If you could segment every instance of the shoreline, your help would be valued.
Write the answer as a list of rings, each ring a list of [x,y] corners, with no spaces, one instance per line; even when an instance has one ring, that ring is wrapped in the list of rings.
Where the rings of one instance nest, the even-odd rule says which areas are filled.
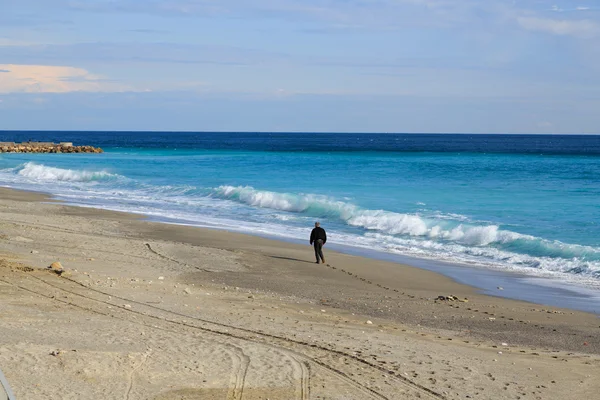
[[[297,254],[297,258],[270,255],[271,258],[303,263],[313,264],[313,248],[299,240],[286,240],[281,238],[216,228],[156,221],[143,214],[132,213],[85,206],[70,205],[47,193],[8,188],[0,188],[1,197],[19,201],[31,201],[30,195],[34,196],[33,201],[60,208],[65,215],[94,219],[100,217],[131,224],[136,235],[142,234],[145,238],[233,251],[259,251],[262,255],[280,250]],[[472,284],[471,272],[476,272],[476,278],[486,275],[495,278],[504,278],[503,282],[515,281],[520,278],[532,278],[524,275],[446,263],[443,268],[452,268],[444,271],[423,259],[411,259],[415,265],[399,261],[404,257],[389,253],[371,252],[346,246],[346,251],[339,251],[340,245],[329,245],[327,252],[330,257],[356,260],[361,265],[376,265],[383,269],[373,274],[384,283],[387,273],[399,274],[415,279],[408,286],[417,291],[423,300],[433,300],[439,295],[455,295],[472,298],[476,296],[487,303],[492,303],[498,300],[510,305],[517,304],[528,309],[545,312],[550,310],[541,307],[552,307],[572,313],[585,313],[598,318],[595,312],[558,305],[549,305],[507,296],[503,296],[504,292],[518,296],[515,291],[527,289],[543,290],[549,289],[549,297],[555,296],[557,292],[568,293],[565,289],[531,284],[519,284],[515,290],[494,290],[491,286],[485,289]],[[538,297],[537,293],[521,293],[522,297]],[[588,299],[592,296],[578,296],[579,299]],[[359,277],[356,272],[350,276]]]
[[[596,315],[479,294],[475,289],[434,272],[401,264],[328,250],[327,265],[312,263],[312,247],[237,233],[145,221],[140,215],[69,206],[50,200],[46,194],[0,189],[0,365],[18,398],[37,399],[62,398],[73,392],[84,398],[133,399],[167,400],[201,398],[211,399],[234,398],[242,391],[247,400],[333,399],[340,400],[432,398],[437,400],[521,398],[526,394],[542,399],[591,398],[600,388],[597,378],[600,365],[599,321]],[[47,271],[47,267],[58,260],[65,269],[61,275]],[[451,294],[468,301],[435,301],[441,295]]]
[[[363,251],[349,247],[346,251],[350,254],[360,255],[381,260],[394,262],[437,273],[450,278],[455,282],[475,288],[479,294],[500,298],[522,301],[538,305],[558,307],[593,313],[600,315],[600,292],[589,287],[569,282],[561,282],[552,278],[529,275],[520,272],[466,265],[435,260],[422,259],[390,253]]]
[[[420,258],[332,243],[328,247],[341,253],[363,257],[376,260],[391,262],[437,273],[449,278],[458,283],[472,287],[480,294],[496,297],[527,302],[535,305],[556,307],[592,313],[600,316],[600,293],[589,287],[575,282],[563,282],[547,277],[530,275],[517,271],[508,271],[430,259]],[[38,191],[1,187],[5,189],[28,193],[37,193],[44,196],[50,201],[72,207],[121,213],[139,218],[152,223],[164,224],[225,232],[232,232],[279,242],[291,243],[297,245],[304,245],[304,241],[287,237],[255,233],[242,230],[233,230],[216,226],[201,226],[175,221],[162,220],[152,216],[85,205],[73,204],[55,197],[49,193]]]

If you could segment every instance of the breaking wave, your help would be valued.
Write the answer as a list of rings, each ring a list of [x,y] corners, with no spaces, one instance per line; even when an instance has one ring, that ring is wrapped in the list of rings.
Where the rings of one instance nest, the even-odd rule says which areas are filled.
[[[298,213],[305,213],[313,216],[326,217],[339,217],[343,219],[347,216],[351,215],[356,211],[356,206],[341,201],[337,201],[321,195],[305,194],[300,195],[257,190],[249,186],[242,187],[226,186],[220,186],[214,190],[211,196],[224,199],[236,201],[245,204],[256,207],[265,208]]]
[[[46,166],[42,164],[37,164],[32,162],[28,162],[12,170],[20,176],[32,180],[49,182],[53,181],[64,182],[86,182],[104,180],[115,179],[120,177],[120,175],[110,173],[106,171],[97,171],[75,170]]]

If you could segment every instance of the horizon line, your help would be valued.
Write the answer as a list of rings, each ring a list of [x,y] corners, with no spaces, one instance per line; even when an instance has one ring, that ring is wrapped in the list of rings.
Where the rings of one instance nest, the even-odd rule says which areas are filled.
[[[175,130],[173,131],[167,130],[75,130],[71,129],[67,130],[47,130],[27,129],[23,130],[17,129],[0,129],[0,133],[8,133],[12,132],[19,133],[43,133],[58,133],[62,132],[71,133],[75,132],[84,133],[181,133],[210,133],[225,134],[229,133],[240,134],[246,133],[265,134],[334,134],[347,135],[351,134],[368,135],[455,135],[490,135],[523,136],[529,135],[532,136],[600,136],[600,132],[596,133],[511,133],[489,132],[378,132],[374,131],[370,132],[317,131],[229,131],[207,130]]]

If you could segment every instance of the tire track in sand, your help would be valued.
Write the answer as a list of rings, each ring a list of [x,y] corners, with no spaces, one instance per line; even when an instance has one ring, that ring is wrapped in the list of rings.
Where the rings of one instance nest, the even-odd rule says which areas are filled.
[[[229,390],[227,396],[227,400],[242,400],[245,384],[246,377],[250,363],[250,358],[244,354],[242,349],[238,348],[239,351],[230,353],[232,357],[233,374],[230,381]]]
[[[425,392],[425,395],[433,398],[444,399],[444,396],[430,389],[420,385],[401,375],[399,375],[394,372],[356,356],[339,351],[312,344],[305,343],[295,340],[246,329],[237,327],[235,329],[258,334],[265,336],[285,340],[289,342],[298,343],[341,355],[360,362],[368,364],[369,366],[377,369],[389,375],[390,378],[400,382],[402,384],[409,387],[418,392]],[[144,243],[150,251],[161,258],[174,262],[180,265],[190,266],[182,262],[171,257],[167,256],[152,248],[150,243]],[[360,389],[364,389],[364,386],[357,384],[355,380],[351,379],[340,371],[337,371],[338,378],[346,380],[351,386]],[[303,389],[299,389],[299,393],[309,393],[309,380],[301,379],[299,384],[307,386]],[[218,323],[198,318],[190,317],[198,320],[225,327],[234,327],[232,326]],[[320,365],[322,369],[331,372],[331,366]],[[302,362],[294,358],[294,363],[302,364]],[[311,361],[319,366],[320,363],[311,358]],[[332,268],[329,263],[326,266]],[[214,272],[212,271],[202,270],[206,272]],[[187,316],[175,313],[180,316]],[[371,395],[371,393],[367,391],[367,394]],[[195,267],[197,270],[202,268]]]
[[[133,368],[128,377],[128,387],[125,396],[124,400],[128,400],[130,399],[130,395],[133,388],[134,381],[134,377],[135,373],[143,367],[147,360],[150,356],[152,351],[148,349],[144,354],[143,358],[139,365]]]
[[[244,354],[241,348],[226,341],[218,340],[215,342],[231,350],[227,351],[232,361],[232,373],[228,389],[227,400],[242,400],[245,387],[245,382],[251,359]],[[298,380],[299,386],[294,389],[294,399],[308,400],[310,391],[309,375],[310,371],[309,361],[300,361],[286,349],[280,349],[276,346],[269,346],[276,350],[284,357],[290,360],[292,367],[292,380]],[[184,332],[135,321],[117,316],[109,313],[91,309],[82,305],[65,300],[57,299],[54,294],[44,294],[32,289],[0,279],[0,283],[2,283],[39,296],[57,301],[66,305],[103,316],[141,325],[153,329],[185,336],[189,336]],[[134,374],[142,368],[152,351],[145,353],[143,361],[128,374],[128,384],[124,400],[130,400],[134,379]],[[109,304],[50,284],[41,279],[36,279],[50,286],[50,287],[94,301]],[[122,307],[112,305],[122,311],[131,311]],[[361,388],[349,381],[350,386],[360,389]],[[164,322],[172,323],[173,321],[164,320]],[[266,343],[258,343],[264,345]]]
[[[167,260],[186,267],[190,267],[189,263],[188,264],[164,255],[157,251],[153,249],[149,243],[145,243],[145,245],[149,251],[159,257],[159,258]],[[205,272],[210,273],[214,272],[209,270],[195,266],[191,266],[196,269]]]
[[[312,343],[308,343],[263,332],[212,321],[180,313],[130,299],[106,293],[100,290],[92,288],[67,277],[61,278],[89,291],[97,293],[107,297],[111,297],[169,314],[227,329],[225,332],[212,328],[197,326],[126,308],[120,305],[86,296],[57,286],[38,277],[31,276],[50,286],[87,299],[107,304],[125,311],[183,326],[233,338],[240,339],[256,343],[266,344],[308,360],[364,393],[368,398],[385,399],[389,398],[351,378],[348,374],[336,368],[332,364],[323,361],[326,357],[311,357],[303,352],[288,348],[285,344],[297,345],[306,350],[317,350],[325,352],[332,356],[341,356],[380,371],[390,379],[429,398],[438,399],[446,399],[444,396],[426,387],[420,385],[401,375],[354,355]],[[230,329],[253,335],[249,337],[238,334],[230,333]],[[282,341],[283,345],[274,344],[273,341]],[[253,337],[266,339],[265,341],[258,340]]]
[[[225,341],[210,339],[225,348],[230,348],[226,351],[232,362],[232,372],[228,389],[227,400],[242,400],[246,377],[251,359],[245,355],[241,348]],[[37,295],[46,298],[83,310],[107,317],[141,325],[145,327],[188,337],[185,331],[179,331],[131,320],[123,317],[119,317],[113,314],[96,310],[65,300],[58,299],[53,295],[46,295],[35,290],[18,285],[13,284],[0,278],[0,283],[4,283],[8,285]],[[148,357],[144,357],[142,361],[138,366],[134,367],[128,375],[128,383],[126,392],[124,399],[129,400],[132,391],[134,380],[134,374],[142,368]],[[50,285],[52,287],[74,295],[84,297],[95,302],[104,302],[88,297],[82,296],[76,293]],[[119,306],[112,305],[122,311],[131,311]],[[172,323],[174,322],[165,319],[164,322]],[[47,284],[44,280],[37,279]],[[134,312],[134,314],[145,315],[138,313]],[[148,352],[143,355],[149,356]]]
[[[224,336],[271,346],[292,354],[297,357],[305,360],[327,371],[338,379],[354,387],[369,398],[389,400],[386,396],[352,378],[345,372],[324,361],[327,357],[312,357],[304,353],[317,350],[332,356],[343,356],[350,360],[354,361],[384,373],[390,379],[401,385],[426,397],[436,399],[446,399],[443,395],[435,392],[393,372],[354,355],[348,354],[342,351],[331,349],[315,344],[307,343],[262,332],[211,321],[160,308],[155,306],[107,293],[87,286],[70,278],[62,277],[61,281],[67,281],[90,292],[136,304],[140,306],[176,316],[223,328],[229,328],[226,332],[213,328],[198,326],[135,310],[105,300],[101,300],[64,288],[31,274],[27,275],[49,286],[85,299],[109,305],[127,312],[173,324]],[[46,295],[31,289],[5,281],[7,283],[33,293],[67,304],[113,318],[124,319],[113,315],[87,308],[69,301],[62,300],[50,295]],[[294,345],[306,350],[298,351],[285,346]],[[228,330],[233,330],[253,335],[248,337],[238,333],[233,333]],[[309,392],[309,388],[298,391],[302,393]],[[307,385],[301,378],[303,388]],[[153,325],[143,324],[149,327],[154,327]],[[125,319],[130,322],[140,323],[138,322]]]

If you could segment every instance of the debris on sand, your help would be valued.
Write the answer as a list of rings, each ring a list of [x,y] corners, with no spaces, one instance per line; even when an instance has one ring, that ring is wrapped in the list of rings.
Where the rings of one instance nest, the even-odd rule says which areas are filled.
[[[446,296],[440,295],[434,300],[437,301],[451,301],[468,302],[468,300],[467,298],[461,299],[459,297],[452,295]]]

